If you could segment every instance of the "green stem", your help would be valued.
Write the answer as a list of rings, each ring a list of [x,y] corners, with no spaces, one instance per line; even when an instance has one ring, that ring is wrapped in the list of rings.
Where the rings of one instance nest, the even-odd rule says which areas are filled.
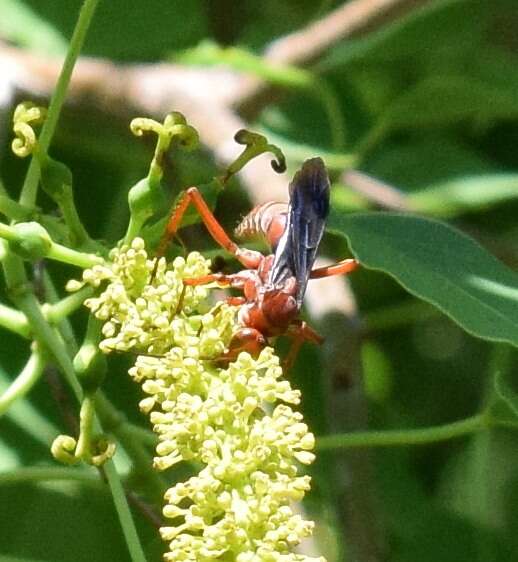
[[[82,47],[87,32],[99,0],[85,0],[80,12],[62,69],[55,88],[49,107],[46,119],[43,125],[39,139],[39,147],[43,154],[47,152],[61,112],[74,66]],[[20,196],[20,204],[31,207],[35,204],[40,173],[40,169],[37,160],[32,158]]]
[[[85,253],[74,250],[60,244],[50,241],[50,246],[45,257],[58,261],[79,267],[83,269],[89,268],[103,263],[105,261],[102,258],[94,254]],[[0,222],[0,238],[10,241],[17,241],[21,238],[15,227]]]
[[[82,223],[76,208],[73,198],[73,194],[70,189],[70,193],[62,199],[59,206],[66,224],[70,233],[70,238],[73,246],[80,247],[84,244],[91,241],[90,237]]]
[[[92,449],[91,445],[93,434],[93,426],[95,415],[95,401],[93,396],[86,394],[82,402],[80,413],[80,429],[75,454],[79,458],[86,462],[89,462],[92,456]]]
[[[374,431],[357,432],[324,436],[317,439],[317,449],[322,450],[367,447],[402,446],[428,444],[460,437],[472,433],[478,432],[489,427],[490,423],[487,413],[482,413],[457,422],[422,429],[400,430]]]
[[[29,219],[32,215],[34,211],[24,206],[13,200],[6,195],[0,194],[0,213],[12,220],[20,221],[24,221]]]
[[[157,497],[162,497],[165,485],[160,475],[155,471],[150,470],[151,464],[150,456],[143,446],[143,443],[149,444],[154,447],[156,444],[156,439],[152,441],[148,431],[144,440],[142,432],[139,433],[135,431],[135,426],[129,424],[126,417],[115,409],[102,393],[98,392],[96,399],[97,412],[106,431],[113,434],[121,444],[134,463],[136,473],[140,475],[148,481],[151,492]]]
[[[167,134],[160,134],[159,132],[153,158],[150,165],[147,178],[151,189],[161,189],[160,183],[163,176],[163,164],[164,156],[169,148],[171,141]]]
[[[49,325],[42,312],[39,304],[34,294],[25,291],[22,295],[13,294],[12,298],[15,303],[26,316],[32,329],[36,340],[44,349],[48,349],[55,359],[60,368],[63,372],[78,399],[82,400],[82,392],[81,387],[75,375],[72,362],[70,357],[65,349],[63,340],[59,337],[53,328]]]
[[[129,221],[127,230],[124,239],[124,244],[129,244],[132,240],[138,236],[141,231],[143,226],[146,222],[147,218],[143,216],[136,216],[132,214]]]
[[[138,441],[150,447],[155,448],[157,444],[158,440],[157,435],[150,430],[139,426],[128,421],[124,423],[125,428],[125,432],[129,439],[133,435],[133,439]]]
[[[154,447],[156,443],[151,432],[144,430],[139,434],[131,428],[135,427],[128,422],[127,418],[118,411],[100,391],[96,394],[96,410],[105,431],[112,433],[121,444],[133,462],[137,473],[149,483],[149,488],[156,497],[162,496],[165,485],[160,475],[154,471],[150,470],[151,464],[151,459],[143,444],[150,445]],[[66,315],[58,328],[64,340],[68,342],[70,347],[69,354],[74,355],[77,351],[77,344],[68,318]],[[56,292],[51,279],[47,274],[45,278],[45,288],[51,299],[55,300]],[[76,378],[75,371],[72,376]],[[146,432],[145,440],[143,432]],[[81,397],[77,396],[80,402]]]
[[[44,314],[49,323],[56,324],[64,320],[68,316],[81,307],[86,299],[90,297],[94,292],[94,288],[88,285],[82,288],[70,295],[52,304],[45,306],[44,310]],[[1,308],[0,310],[0,323],[1,321]]]
[[[102,258],[94,254],[83,253],[53,242],[46,257],[58,261],[79,267],[85,269],[101,264],[105,261]]]
[[[47,348],[51,351],[63,371],[77,398],[81,401],[83,393],[74,371],[71,359],[64,348],[63,341],[58,338],[55,331],[51,329],[45,320],[34,295],[27,293],[18,298],[18,305],[27,316],[37,338]],[[122,486],[113,464],[109,462],[106,471],[115,504],[122,528],[128,544],[132,558],[135,562],[144,560],[141,547]],[[102,433],[101,428],[95,428],[97,432]]]
[[[132,562],[147,562],[138,536],[122,484],[118,475],[113,461],[108,461],[103,467],[110,488],[114,503],[125,538]]]
[[[341,151],[345,145],[345,138],[344,119],[337,96],[330,86],[326,83],[322,77],[313,76],[312,88],[318,95],[327,114],[331,137],[332,146],[334,150]]]
[[[378,124],[374,125],[358,143],[355,148],[355,151],[360,161],[364,160],[367,155],[381,142],[388,133],[388,127],[382,120]]]
[[[10,422],[26,433],[37,443],[48,449],[55,437],[59,432],[58,428],[47,419],[43,414],[39,412],[29,400],[25,399],[13,404],[6,413],[5,416]],[[6,390],[12,382],[0,367],[0,393]]]
[[[81,10],[55,90],[51,100],[47,116],[39,138],[39,149],[46,154],[55,130],[64,101],[74,65],[78,57],[91,21],[99,0],[85,0]],[[46,323],[38,303],[34,295],[27,293],[16,298],[20,308],[26,315],[37,337],[53,354],[68,378],[76,396],[81,397],[82,391],[74,372],[72,363],[62,341]],[[146,562],[123,489],[113,463],[109,462],[106,467],[106,472],[122,528],[126,539],[133,562]],[[32,158],[20,196],[20,204],[32,208],[36,200],[40,171],[37,160]],[[12,291],[28,282],[20,259],[7,255],[3,264],[8,286]],[[61,255],[71,258],[70,253],[63,251]],[[82,260],[78,265],[84,266]]]
[[[17,239],[19,237],[18,236],[14,229],[10,226],[4,223],[0,222],[0,237],[4,239],[9,241],[13,241]]]
[[[22,312],[11,308],[0,303],[0,326],[5,328],[19,335],[24,338],[28,338],[30,334],[30,327],[25,316]]]
[[[100,487],[101,483],[97,474],[94,470],[88,471],[75,468],[49,467],[19,467],[14,471],[4,472],[0,472],[0,485],[7,485],[25,482],[32,483],[44,481],[75,481]]]
[[[46,362],[41,352],[36,349],[31,355],[25,366],[21,372],[3,393],[0,397],[0,415],[1,417],[16,400],[25,396],[39,379],[45,367]]]
[[[66,347],[67,352],[72,358],[77,352],[78,346],[74,332],[70,321],[68,317],[64,316],[61,321],[57,320],[55,325],[57,332],[61,335]],[[43,285],[46,297],[46,303],[42,308],[46,318],[47,318],[47,305],[52,306],[60,301],[59,296],[48,270],[44,270]],[[49,317],[49,322],[51,321]]]

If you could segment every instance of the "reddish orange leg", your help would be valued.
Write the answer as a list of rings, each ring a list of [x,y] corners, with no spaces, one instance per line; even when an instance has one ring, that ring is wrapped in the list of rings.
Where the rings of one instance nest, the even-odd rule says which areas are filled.
[[[175,235],[179,228],[184,214],[191,203],[195,206],[204,224],[215,241],[223,248],[233,255],[248,269],[255,269],[259,266],[262,256],[259,252],[240,248],[235,242],[233,242],[219,223],[204,200],[202,195],[196,187],[191,187],[185,191],[172,213],[170,217],[164,234],[159,244],[157,252],[157,258],[163,257],[168,244]]]
[[[326,277],[336,275],[347,274],[353,271],[359,267],[359,263],[354,259],[345,259],[333,265],[318,268],[311,271],[310,275],[310,279],[314,279]]]
[[[301,321],[300,323],[290,326],[289,334],[292,338],[293,341],[288,353],[282,363],[283,369],[284,371],[288,371],[293,365],[303,342],[308,341],[319,345],[323,343],[323,338],[304,321]]]
[[[248,352],[252,357],[257,357],[261,351],[268,343],[266,339],[261,332],[253,328],[244,327],[238,330],[233,336],[228,349],[224,354],[214,360],[214,361],[219,362],[229,363],[236,360],[238,356],[241,352]]]
[[[224,302],[231,306],[239,306],[245,304],[247,301],[245,297],[235,296],[230,296],[232,297],[227,297]]]
[[[234,275],[227,275],[219,273],[210,274],[196,278],[183,278],[183,285],[194,286],[209,284],[215,282],[223,286],[227,286],[231,285],[234,277]]]

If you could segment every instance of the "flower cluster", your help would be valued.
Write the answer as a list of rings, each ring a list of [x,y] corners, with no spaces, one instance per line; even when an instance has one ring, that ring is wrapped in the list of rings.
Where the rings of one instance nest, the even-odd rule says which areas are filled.
[[[142,239],[136,237],[129,247],[125,246],[112,250],[110,254],[111,262],[104,265],[97,265],[83,272],[83,282],[71,281],[67,284],[67,289],[73,291],[86,284],[98,287],[103,283],[108,283],[105,289],[98,297],[87,299],[84,303],[96,317],[104,321],[102,332],[105,338],[101,343],[101,349],[106,352],[113,351],[131,351],[155,354],[163,354],[174,346],[175,326],[173,322],[181,308],[182,317],[189,317],[206,299],[208,291],[205,287],[188,287],[183,285],[181,278],[194,278],[208,274],[210,262],[194,251],[185,260],[181,257],[176,258],[171,267],[167,266],[165,260],[161,259],[157,265],[149,259]]]
[[[309,464],[313,459],[314,438],[298,413],[290,407],[299,403],[300,395],[283,379],[279,360],[271,348],[265,348],[256,359],[243,352],[232,362],[222,362],[221,357],[236,328],[236,309],[221,302],[210,308],[207,287],[185,287],[181,279],[206,275],[209,264],[201,255],[192,252],[186,259],[176,258],[170,267],[161,262],[151,283],[152,261],[148,259],[143,242],[137,238],[132,244],[112,253],[113,264],[84,271],[84,282],[96,286],[108,282],[101,296],[87,300],[87,305],[104,323],[102,349],[131,349],[141,353],[129,374],[140,383],[147,396],[141,401],[140,408],[148,414],[159,438],[154,465],[160,471],[182,461],[195,461],[203,467],[197,475],[170,488],[165,495],[164,514],[171,524],[161,529],[161,536],[170,544],[164,560],[206,562],[218,559],[240,562],[309,562],[317,559],[290,552],[300,541],[311,534],[314,525],[293,512],[291,503],[302,499],[310,484],[310,477],[298,475],[298,463]]]

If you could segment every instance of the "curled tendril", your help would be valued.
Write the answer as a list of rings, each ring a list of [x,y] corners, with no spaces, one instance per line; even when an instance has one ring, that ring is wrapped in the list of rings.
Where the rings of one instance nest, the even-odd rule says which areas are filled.
[[[89,464],[97,467],[101,466],[114,456],[116,449],[116,443],[103,436],[98,438],[90,443],[90,451],[86,454],[78,454],[78,441],[73,437],[69,435],[59,435],[53,442],[51,448],[51,453],[55,459],[64,464],[73,465],[83,461]]]
[[[55,459],[62,463],[71,465],[79,463],[79,458],[75,456],[75,452],[77,445],[77,440],[71,436],[67,435],[60,435],[54,439],[51,448],[51,453]]]
[[[149,118],[138,117],[133,119],[130,124],[130,128],[132,132],[135,136],[143,136],[144,133],[149,132],[154,132],[160,134],[163,127],[161,123]]]
[[[197,147],[199,143],[199,139],[197,131],[191,126],[187,122],[184,116],[178,112],[171,112],[165,118],[163,124],[149,118],[136,118],[131,121],[130,127],[132,132],[137,136],[141,136],[147,132],[154,132],[160,137],[161,147],[163,151],[167,150],[172,140],[177,140],[180,146],[187,150],[191,150]]]
[[[270,152],[275,155],[276,159],[271,161],[271,165],[273,170],[278,173],[283,173],[286,169],[286,163],[284,155],[280,149],[276,145],[270,144],[265,136],[245,129],[241,129],[235,134],[234,139],[237,143],[245,146],[245,148],[239,157],[228,167],[224,180],[225,182],[231,176],[243,168],[250,160],[263,153]]]
[[[48,111],[45,108],[37,106],[30,102],[22,102],[16,107],[13,117],[13,131],[16,137],[12,142],[12,150],[16,156],[23,158],[33,153],[37,145],[37,138],[33,127],[42,124]]]
[[[114,456],[116,449],[116,444],[105,437],[101,437],[91,444],[95,453],[89,459],[85,459],[88,463],[94,466],[99,467],[103,465],[110,459]]]
[[[177,140],[180,146],[186,150],[190,151],[196,148],[199,144],[199,137],[197,131],[192,126],[186,125],[175,125],[168,130],[169,136],[173,139]]]

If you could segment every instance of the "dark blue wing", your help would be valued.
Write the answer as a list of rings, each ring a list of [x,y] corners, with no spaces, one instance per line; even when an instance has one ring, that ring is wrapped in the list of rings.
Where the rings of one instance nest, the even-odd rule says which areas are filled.
[[[290,199],[286,229],[276,249],[274,261],[270,275],[270,282],[275,286],[279,286],[290,277],[295,277],[297,281],[297,293],[296,298],[299,309],[301,307],[308,280],[324,230],[329,210],[330,184],[326,169],[322,159],[315,158],[305,161],[302,167],[295,175],[289,187]]]

